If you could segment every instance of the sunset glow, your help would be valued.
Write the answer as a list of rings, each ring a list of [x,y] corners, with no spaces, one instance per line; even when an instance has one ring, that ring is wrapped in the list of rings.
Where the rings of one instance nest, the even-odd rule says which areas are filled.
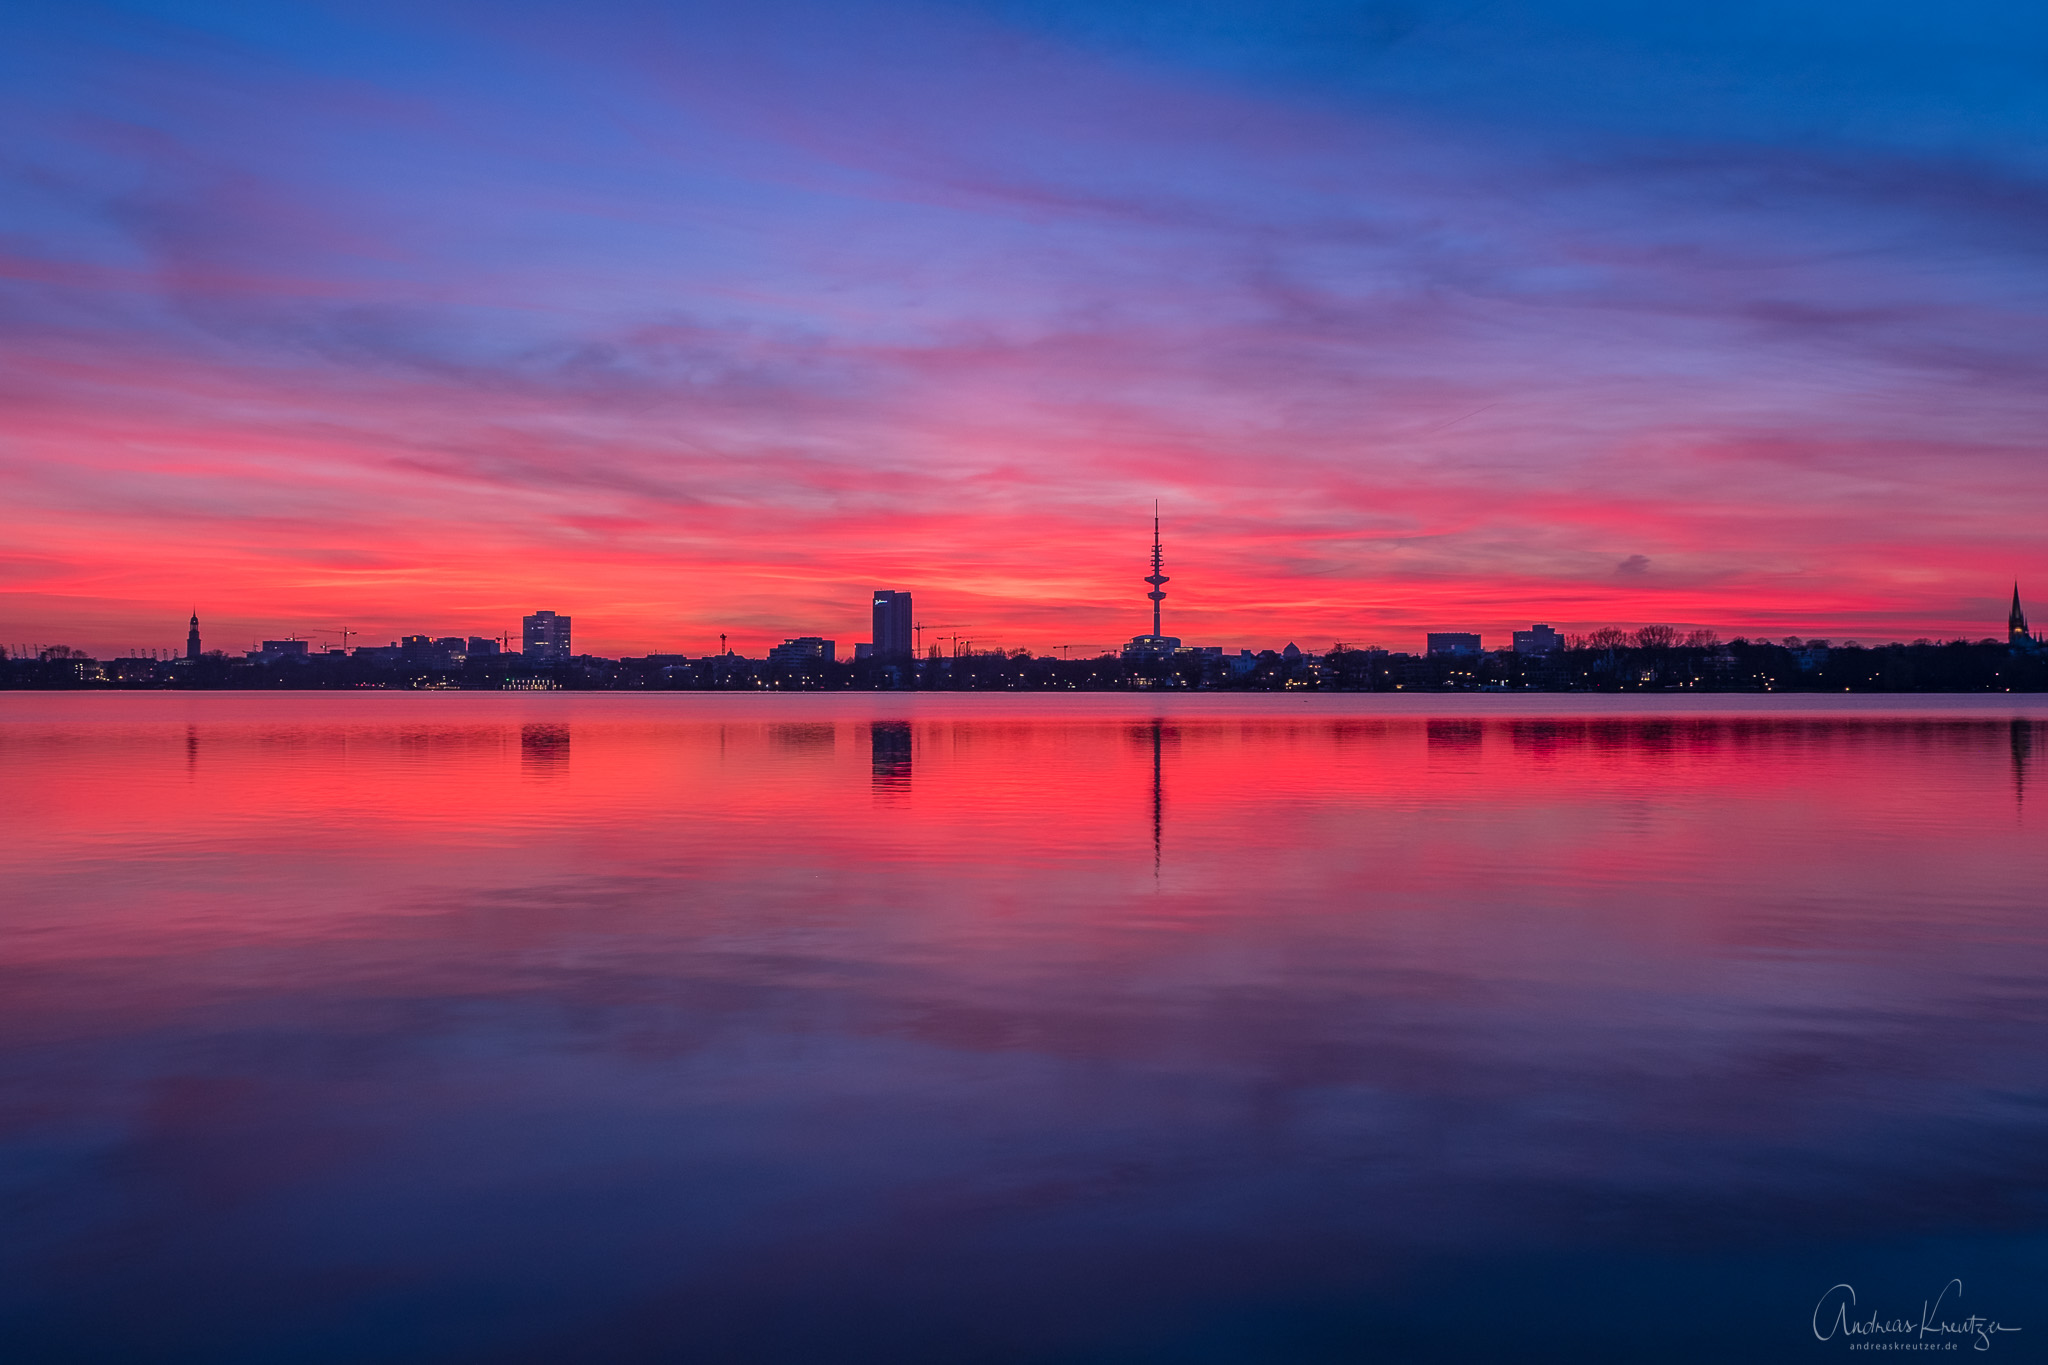
[[[538,606],[575,615],[578,648],[606,655],[761,648],[795,633],[864,640],[871,587],[913,588],[922,619],[971,626],[977,646],[1105,648],[1150,626],[1143,585],[1154,498],[1165,522],[1168,630],[1196,644],[1419,647],[1423,630],[1669,623],[1737,633],[1897,639],[1999,635],[2014,578],[2048,602],[2043,144],[2048,100],[2036,63],[2048,20],[2031,6],[1921,7],[1754,6],[1700,15],[1582,4],[749,3],[720,6],[364,5],[16,4],[0,22],[0,485],[11,515],[0,549],[1,641],[176,649],[195,605],[216,648],[276,635],[500,634]]]

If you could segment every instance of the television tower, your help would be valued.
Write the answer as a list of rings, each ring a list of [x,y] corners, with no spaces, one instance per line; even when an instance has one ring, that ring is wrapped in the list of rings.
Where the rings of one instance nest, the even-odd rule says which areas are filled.
[[[1166,594],[1162,590],[1164,584],[1171,579],[1162,574],[1163,554],[1159,532],[1158,505],[1155,501],[1154,540],[1152,548],[1152,574],[1142,580],[1152,585],[1152,589],[1147,595],[1153,604],[1154,618],[1153,638],[1163,635],[1161,619],[1161,604]]]

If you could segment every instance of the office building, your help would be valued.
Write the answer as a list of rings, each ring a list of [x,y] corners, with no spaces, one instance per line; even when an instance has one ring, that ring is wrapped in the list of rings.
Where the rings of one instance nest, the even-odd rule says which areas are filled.
[[[885,661],[908,660],[913,652],[913,618],[912,593],[900,590],[876,590],[873,595],[872,639],[874,658]]]
[[[261,644],[261,654],[275,658],[290,657],[309,657],[309,641],[296,639],[264,640]]]
[[[1438,655],[1461,657],[1476,656],[1482,652],[1481,636],[1477,633],[1455,632],[1431,632],[1426,635],[1426,653],[1433,656]]]
[[[1512,635],[1514,652],[1519,655],[1549,654],[1562,648],[1562,637],[1548,624],[1534,624],[1528,631],[1514,631]]]
[[[467,640],[465,653],[470,656],[498,655],[501,651],[500,641],[491,638],[471,636]]]
[[[818,637],[800,637],[786,640],[768,651],[768,661],[789,664],[822,662],[827,663],[834,662],[836,657],[836,642]]]
[[[541,662],[565,662],[571,657],[571,617],[550,611],[538,611],[523,618],[523,653],[530,660]]]

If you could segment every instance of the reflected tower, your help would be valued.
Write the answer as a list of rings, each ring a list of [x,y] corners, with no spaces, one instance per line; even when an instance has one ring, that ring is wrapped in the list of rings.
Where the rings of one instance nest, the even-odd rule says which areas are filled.
[[[1155,884],[1159,878],[1163,856],[1163,774],[1162,751],[1162,721],[1155,717],[1151,727],[1152,763],[1152,818],[1155,861]]]

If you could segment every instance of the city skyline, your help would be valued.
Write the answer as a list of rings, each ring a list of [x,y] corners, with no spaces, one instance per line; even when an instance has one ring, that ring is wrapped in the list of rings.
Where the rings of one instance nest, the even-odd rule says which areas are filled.
[[[1322,614],[1324,630],[1277,628],[1279,633],[1300,638],[1365,643],[1399,651],[1407,646],[1392,641],[1451,631],[1471,633],[1497,640],[1528,632],[1535,622],[1567,635],[1611,627],[1631,629],[1647,625],[1669,625],[1682,634],[1705,628],[1730,638],[1740,635],[1761,639],[1808,635],[1839,639],[1855,639],[1867,644],[1902,643],[1912,639],[1995,638],[2004,630],[1962,628],[1947,634],[1858,634],[1779,622],[1782,629],[1748,632],[1718,622],[1646,617],[1575,618],[1563,611],[1538,608],[1523,618],[1499,615],[1497,604],[1478,609],[1450,604],[1434,615],[1422,615],[1419,607],[1385,603],[1377,613],[1361,609],[1350,617],[1354,622],[1397,620],[1401,624],[1376,630],[1368,625],[1328,625],[1337,615],[1327,608]],[[754,617],[699,622],[698,639],[730,640],[736,650],[757,645],[762,652],[799,635],[817,635],[841,641],[874,640],[874,621],[880,619],[883,598],[893,594],[880,589],[856,592],[857,602],[822,605],[815,589],[796,598],[810,605],[808,614],[764,608]],[[367,626],[352,623],[371,619],[361,616],[323,623],[265,620],[230,609],[209,616],[222,636],[254,642],[283,632],[328,647],[344,647],[388,635],[393,643],[416,629],[427,612],[405,612]],[[974,637],[1007,648],[1025,648],[1050,653],[1077,644],[1066,637],[1089,636],[1084,645],[1113,654],[1146,634],[1119,634],[1132,607],[1109,604],[1098,594],[1055,614],[1086,612],[1095,629],[1050,629],[1039,633],[1063,637],[1053,642],[1020,638],[1004,639],[1002,628],[976,628]],[[620,657],[687,647],[673,635],[655,639],[631,636],[617,620],[581,607],[571,614],[595,619],[596,629],[585,633],[594,640],[590,652]],[[510,626],[495,613],[435,612],[436,624],[455,634],[513,640],[532,628],[531,607],[510,608]],[[61,643],[88,653],[126,652],[135,649],[180,652],[172,643],[135,645],[133,632],[128,632],[125,643],[91,635],[84,629],[58,630],[43,645]],[[1176,612],[1203,626],[1210,622],[1241,619],[1241,615],[1205,607],[1199,582],[1190,598],[1184,588],[1176,596]],[[946,616],[967,613],[987,604],[987,599],[969,590],[948,592],[953,601],[941,610]],[[0,641],[23,641],[1,646],[17,652],[36,637],[20,623],[0,622]],[[2009,613],[2008,598],[2020,594],[2021,582],[2012,580],[2009,590],[1987,596],[1997,620],[2003,622]],[[1155,513],[1152,526],[1154,559],[1148,562],[1155,576],[1159,575],[1158,549],[1159,519]],[[1218,631],[1196,629],[1175,639],[1217,641]],[[1141,577],[1138,582],[1152,589],[1140,598],[1163,597],[1164,582]],[[1139,614],[1150,612],[1157,619],[1160,600],[1136,607]],[[911,591],[901,591],[907,617]],[[0,604],[17,605],[5,595],[0,595]],[[833,625],[865,618],[859,625]],[[1482,617],[1481,610],[1497,614]]]
[[[227,638],[341,626],[387,637],[426,617],[465,634],[500,634],[537,600],[568,603],[593,651],[858,628],[860,596],[878,582],[945,587],[945,618],[1013,642],[1127,639],[1127,528],[1156,495],[1175,534],[1177,632],[1187,639],[1255,637],[1266,620],[1319,639],[1621,622],[1867,639],[1976,635],[2013,579],[2048,583],[2041,431],[2048,428],[2035,151],[2048,120],[2030,53],[2048,19],[2010,4],[1948,14],[1821,5],[1800,18],[1428,5],[1341,20],[1321,4],[1222,5],[1185,27],[1122,5],[821,6],[462,13],[374,4],[274,21],[260,10],[172,2],[153,15],[28,2],[0,20],[8,91],[0,486],[15,514],[0,562],[0,636],[101,648],[155,638],[199,600]]]
[[[763,636],[760,659],[811,657],[820,647],[829,661],[836,646],[848,660],[871,657],[884,661],[926,657],[911,641],[928,626],[916,621],[911,590],[876,589],[867,594],[871,622],[867,640],[784,631]],[[1536,622],[1502,631],[1453,629],[1449,626],[1424,632],[1421,650],[1364,639],[1331,639],[1332,648],[1377,649],[1397,654],[1454,655],[1496,651],[1519,654],[1538,654],[1558,649],[1594,630],[1621,631],[1614,622],[1581,630],[1559,631],[1548,622]],[[1163,553],[1158,522],[1155,516],[1150,565],[1152,573],[1139,581],[1148,586],[1153,629],[1118,644],[1083,646],[1097,657],[1139,658],[1216,647],[1218,641],[1190,642],[1161,634],[1164,584],[1172,580],[1162,572]],[[521,654],[547,662],[562,662],[575,655],[570,636],[573,614],[541,609],[522,615]],[[2048,640],[2030,630],[2019,583],[2014,581],[2002,631],[1946,638],[1977,642],[2003,642],[2018,650],[2048,649]],[[198,659],[201,652],[201,624],[195,607],[182,652],[148,645],[112,651],[113,656]],[[365,633],[341,627],[330,633],[341,638],[339,649],[346,652],[348,637],[357,637],[359,648],[396,649],[402,642],[418,641],[447,646],[462,645],[463,637],[440,639],[427,634],[399,632],[387,646],[369,646],[359,638]],[[1675,642],[1723,635],[1709,626],[1686,631],[1665,622],[1640,622],[1634,629],[1669,630]],[[1874,646],[1928,642],[1936,637],[1919,637],[1914,641],[1815,636],[1816,643]],[[1070,656],[1073,644],[1034,647],[990,642],[988,649],[1025,649],[1036,658]],[[486,648],[493,655],[509,645],[513,634],[466,637],[470,653]],[[718,649],[703,651],[703,657],[729,653],[749,658],[739,637],[720,631]],[[26,659],[56,643],[73,648],[68,642],[0,644],[9,656]],[[247,652],[279,653],[280,639],[264,639]],[[647,648],[637,655],[688,654],[688,649]],[[297,647],[320,642],[294,633],[285,637]],[[1760,643],[1804,637],[1753,637]],[[972,644],[973,636],[954,635],[950,640]],[[634,650],[608,657],[636,657]],[[1279,647],[1261,641],[1260,650]],[[93,655],[91,649],[78,649],[80,655]],[[931,650],[939,654],[936,634]],[[1751,638],[1731,633],[1726,638]],[[1293,631],[1298,638],[1315,639]],[[337,647],[323,644],[323,652]]]

